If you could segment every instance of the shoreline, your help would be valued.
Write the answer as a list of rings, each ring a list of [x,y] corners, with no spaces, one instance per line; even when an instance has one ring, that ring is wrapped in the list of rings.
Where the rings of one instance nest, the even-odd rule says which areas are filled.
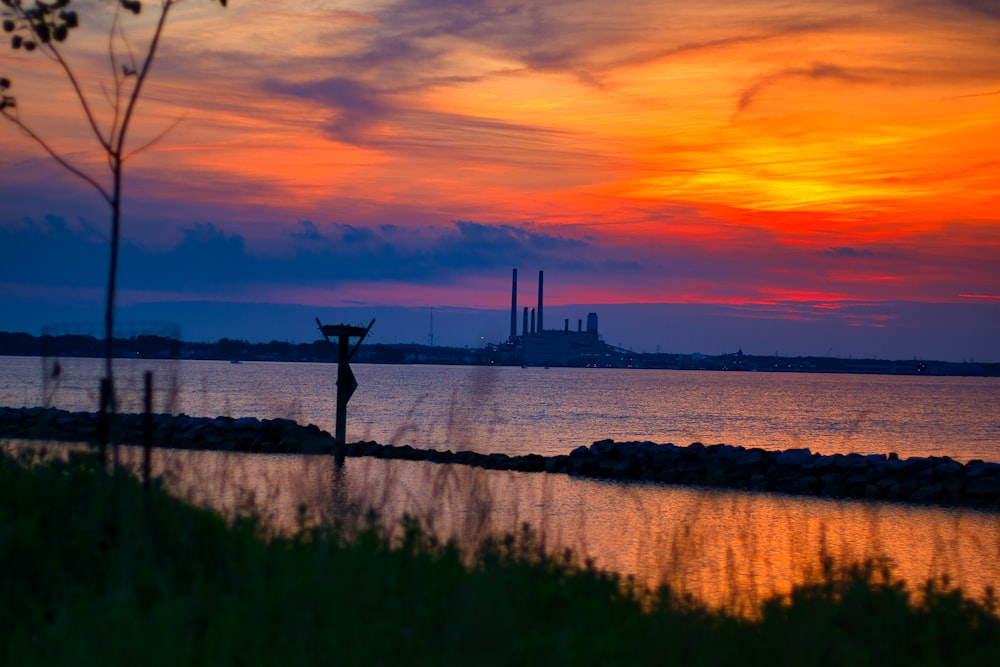
[[[1000,463],[975,460],[963,464],[948,457],[913,457],[901,459],[894,454],[816,454],[807,449],[769,450],[721,444],[677,446],[671,443],[598,441],[588,446],[579,446],[566,455],[545,456],[424,449],[366,441],[338,444],[331,434],[312,424],[303,426],[292,420],[154,414],[152,418],[153,428],[152,446],[163,448],[192,449],[253,453],[331,455],[339,459],[350,456],[460,464],[488,469],[563,474],[624,482],[646,482],[746,490],[840,499],[852,499],[973,508],[1000,511]],[[98,414],[39,407],[27,408],[0,407],[0,438],[85,442],[95,438]],[[112,442],[142,444],[144,414],[119,414],[114,417]]]

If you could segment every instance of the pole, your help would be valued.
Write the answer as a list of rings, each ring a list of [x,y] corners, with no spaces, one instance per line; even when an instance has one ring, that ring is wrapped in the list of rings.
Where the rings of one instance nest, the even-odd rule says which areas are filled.
[[[348,364],[350,356],[349,336],[341,334],[338,338],[338,372],[335,441],[341,445],[346,443],[346,412],[348,400],[353,390],[351,384],[353,377]]]
[[[98,443],[100,464],[102,471],[106,471],[107,461],[107,450],[110,437],[110,406],[111,383],[109,378],[105,377],[100,380],[99,399],[99,408],[97,430],[96,436]]]
[[[357,387],[357,382],[349,366],[349,362],[364,339],[370,332],[375,322],[374,317],[367,327],[344,325],[323,325],[317,317],[316,322],[322,335],[327,342],[331,342],[331,336],[337,336],[338,360],[335,438],[335,443],[341,446],[337,448],[336,461],[337,466],[342,465],[344,457],[343,447],[346,443],[346,412],[347,404]],[[352,349],[350,345],[351,335],[360,338]]]
[[[145,501],[148,505],[150,499],[151,483],[151,456],[153,425],[152,416],[153,373],[147,369],[144,374],[144,408],[143,431],[143,488]]]

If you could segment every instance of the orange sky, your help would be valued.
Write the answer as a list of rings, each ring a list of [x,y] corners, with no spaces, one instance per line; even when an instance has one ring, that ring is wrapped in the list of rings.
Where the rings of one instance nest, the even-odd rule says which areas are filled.
[[[306,220],[321,239],[332,240],[344,226],[371,230],[393,246],[415,252],[463,221],[507,230],[539,252],[527,257],[563,272],[561,300],[598,302],[959,301],[1000,296],[1000,10],[986,0],[825,0],[793,4],[771,0],[572,2],[323,2],[233,3],[228,9],[190,0],[176,6],[133,139],[138,146],[181,118],[165,139],[130,162],[128,238],[145,247],[170,248],[197,222],[240,237],[248,254],[289,257],[303,248],[290,238]],[[12,79],[20,113],[82,165],[100,164],[68,90],[45,59],[4,50],[0,70]],[[75,188],[43,202],[28,186],[54,171],[38,149],[9,126],[1,126],[3,199],[13,204],[0,222],[11,226],[52,214],[104,224],[99,202],[78,203],[93,195]],[[93,22],[73,36],[68,47],[91,96],[99,100],[107,38]],[[374,282],[338,280],[376,301],[390,304],[396,291],[378,286],[407,279],[389,272]],[[436,302],[470,280],[458,271],[426,292]],[[474,308],[492,305],[496,294],[455,298]],[[502,284],[509,272],[489,269],[490,279]]]

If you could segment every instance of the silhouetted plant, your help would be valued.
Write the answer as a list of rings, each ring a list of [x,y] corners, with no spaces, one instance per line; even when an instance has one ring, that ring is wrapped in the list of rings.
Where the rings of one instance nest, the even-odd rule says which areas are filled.
[[[22,106],[11,91],[14,85],[8,76],[0,76],[0,114],[36,143],[62,167],[94,188],[109,205],[111,212],[109,266],[104,319],[107,392],[105,408],[114,409],[114,388],[112,362],[114,315],[120,235],[123,169],[127,159],[161,138],[162,134],[143,146],[127,152],[126,140],[144,84],[149,76],[170,11],[182,0],[160,0],[159,16],[151,30],[145,53],[135,50],[125,31],[124,14],[139,15],[143,6],[139,0],[118,0],[110,5],[99,3],[84,7],[88,14],[110,10],[113,14],[110,28],[108,54],[112,79],[111,86],[105,92],[108,109],[102,114],[85,92],[61,46],[82,24],[80,14],[71,8],[72,0],[0,0],[3,32],[10,34],[10,48],[27,52],[39,52],[51,59],[67,78],[93,135],[107,159],[107,172],[97,173],[76,165],[29,125],[21,113]],[[224,8],[229,0],[217,0]]]

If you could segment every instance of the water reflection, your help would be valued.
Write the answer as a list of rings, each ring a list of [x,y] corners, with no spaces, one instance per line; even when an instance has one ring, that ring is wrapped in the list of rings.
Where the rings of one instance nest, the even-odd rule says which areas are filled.
[[[470,545],[487,534],[514,531],[525,522],[538,530],[550,549],[571,548],[600,567],[631,575],[652,587],[664,581],[711,604],[747,609],[764,597],[786,591],[818,566],[823,552],[845,562],[883,554],[896,563],[898,575],[914,587],[942,573],[974,597],[1000,582],[1000,522],[995,514],[970,510],[827,500],[731,491],[636,484],[626,485],[557,475],[504,472],[419,462],[349,459],[339,473],[328,457],[229,454],[225,453],[160,450],[155,453],[154,472],[167,478],[170,489],[181,497],[231,514],[255,505],[277,532],[296,528],[299,505],[306,505],[308,521],[328,521],[347,516],[354,509],[372,507],[391,523],[406,513],[429,518],[437,532]],[[138,464],[137,450],[127,450],[124,458]]]
[[[960,460],[1000,460],[1000,378],[974,378],[664,371],[368,365],[353,365],[360,386],[349,406],[348,438],[427,448],[555,456],[605,438],[687,444],[697,441],[769,448],[807,447],[821,453],[897,453],[902,457],[944,455]],[[115,360],[122,412],[140,411],[143,371],[155,370],[156,409],[210,417],[218,415],[290,418],[334,432],[336,368],[328,364],[131,360]],[[67,410],[95,410],[100,359],[64,359],[58,391],[51,397],[51,403]],[[0,357],[0,405],[38,405],[43,398],[40,381],[41,359]]]

